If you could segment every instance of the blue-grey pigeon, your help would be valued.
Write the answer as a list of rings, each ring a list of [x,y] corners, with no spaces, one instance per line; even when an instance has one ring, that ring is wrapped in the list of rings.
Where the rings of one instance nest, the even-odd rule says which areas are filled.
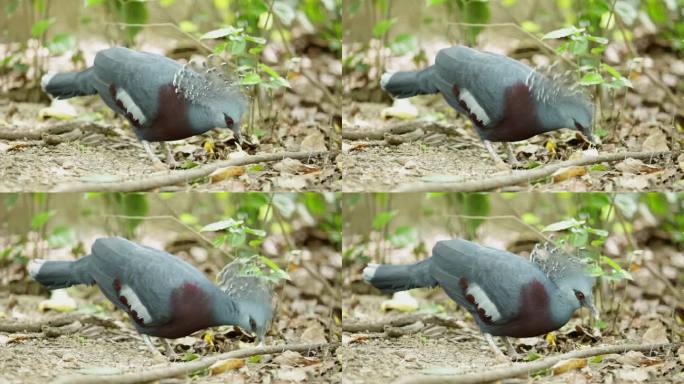
[[[581,94],[520,62],[505,56],[456,45],[439,51],[433,65],[421,70],[383,74],[381,78],[381,87],[395,97],[404,98],[417,95],[441,93],[450,106],[469,117],[490,154],[497,164],[502,162],[490,142],[506,142],[509,156],[513,157],[509,142],[524,140],[538,134],[564,128],[578,129],[593,143],[594,139],[592,133],[593,107],[589,100]]]
[[[179,338],[208,327],[223,325],[237,325],[246,330],[255,333],[257,340],[263,340],[272,318],[271,289],[260,280],[235,276],[224,277],[224,284],[231,285],[230,289],[221,289],[208,280],[200,271],[184,261],[164,251],[137,244],[119,237],[98,238],[94,243],[90,254],[75,261],[56,261],[34,260],[28,264],[29,275],[49,289],[63,288],[78,284],[97,285],[105,296],[116,306],[127,313],[138,332],[143,335],[146,345],[155,351],[148,336],[161,337],[169,355],[174,355],[165,338]]]
[[[509,252],[479,245],[461,238],[439,242],[434,246],[431,257],[413,264],[403,265],[387,265],[369,264],[363,271],[364,280],[382,291],[393,292],[416,288],[441,286],[450,298],[469,311],[499,358],[503,355],[493,342],[492,336],[502,336],[510,354],[515,356],[515,351],[506,337],[531,337],[541,335],[562,327],[581,306],[588,307],[595,316],[596,310],[593,304],[592,287],[595,279],[586,274],[585,265],[580,259],[570,256],[549,243],[536,247],[532,253],[530,261]]]
[[[103,101],[114,111],[128,119],[148,155],[156,163],[160,163],[148,143],[160,141],[167,151],[167,161],[173,165],[173,157],[164,142],[181,139],[200,134],[214,128],[227,128],[232,130],[236,139],[240,141],[240,121],[246,106],[246,100],[237,88],[222,80],[215,68],[202,71],[197,71],[161,55],[136,51],[121,47],[114,47],[97,52],[93,66],[78,72],[47,74],[42,78],[41,85],[48,94],[61,99],[78,96],[99,94]]]

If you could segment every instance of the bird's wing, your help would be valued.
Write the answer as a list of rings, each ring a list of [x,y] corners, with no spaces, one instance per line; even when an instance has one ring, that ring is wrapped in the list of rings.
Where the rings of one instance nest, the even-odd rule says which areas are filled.
[[[498,122],[503,118],[504,95],[507,88],[526,80],[528,74],[532,72],[531,68],[517,61],[502,55],[475,50],[464,46],[454,46],[439,51],[435,63],[437,75],[440,80],[443,94],[453,96],[453,85],[458,85],[461,91],[461,99],[471,105],[471,109],[481,108],[487,119],[485,126]]]
[[[522,287],[534,280],[544,283],[549,279],[536,266],[525,259],[509,252],[487,247],[461,239],[438,242],[433,251],[433,274],[451,298],[467,309],[476,317],[477,307],[473,304],[473,300],[491,317],[494,324],[504,323],[509,319],[515,318],[520,307],[520,294]],[[471,295],[472,300],[468,300],[467,295]]]
[[[155,119],[158,112],[159,88],[172,83],[175,73],[182,68],[181,64],[160,55],[150,53],[134,51],[123,47],[115,47],[98,52],[95,59],[94,65],[96,76],[107,86],[107,91],[103,97],[107,96],[111,85],[115,86],[116,97],[136,119],[140,120],[142,124]]]
[[[103,238],[96,241],[92,249],[92,255],[95,260],[94,267],[95,271],[94,276],[100,287],[109,299],[130,314],[135,310],[138,324],[141,319],[144,326],[151,326],[164,324],[170,320],[171,314],[170,300],[173,290],[188,282],[203,286],[211,284],[203,274],[188,264],[166,252],[137,244],[122,238]],[[126,300],[121,300],[122,295]]]

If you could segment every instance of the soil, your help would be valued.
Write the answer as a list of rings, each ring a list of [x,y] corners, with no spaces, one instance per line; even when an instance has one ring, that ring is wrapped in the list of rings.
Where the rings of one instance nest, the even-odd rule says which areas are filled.
[[[583,152],[593,150],[574,131],[566,130],[539,135],[526,141],[513,143],[513,150],[521,166],[513,169],[498,167],[484,147],[468,120],[439,105],[439,99],[424,97],[429,100],[416,100],[421,118],[434,119],[436,114],[442,128],[437,132],[428,132],[418,139],[395,145],[388,144],[385,140],[344,140],[341,160],[343,176],[342,189],[346,192],[373,191],[390,191],[408,184],[428,182],[443,182],[456,183],[464,181],[483,180],[494,175],[513,174],[524,169],[566,160]],[[628,161],[585,167],[582,174],[562,180],[542,180],[537,183],[510,187],[506,190],[555,191],[600,191],[605,190],[638,191],[652,189],[684,190],[684,171],[678,163],[682,157],[675,161],[664,159],[634,163],[635,167]],[[374,132],[398,123],[396,118],[384,119],[381,112],[389,106],[383,103],[349,102],[343,111],[349,132]],[[646,150],[640,143],[629,148],[609,143],[599,148],[598,154]],[[507,155],[504,145],[493,143],[500,156],[507,160]],[[546,148],[549,142],[553,143],[555,154],[551,155]],[[644,142],[648,134],[655,134],[653,130],[644,133]],[[425,123],[416,120],[416,128]]]

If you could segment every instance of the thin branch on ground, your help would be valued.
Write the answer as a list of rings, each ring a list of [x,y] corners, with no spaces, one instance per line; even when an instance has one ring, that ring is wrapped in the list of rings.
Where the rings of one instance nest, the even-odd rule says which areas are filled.
[[[443,183],[413,183],[396,188],[393,192],[431,192],[435,191],[448,192],[468,192],[487,191],[509,186],[517,185],[523,183],[528,183],[551,176],[556,171],[566,167],[591,165],[606,162],[613,162],[620,161],[630,158],[644,160],[652,160],[653,158],[670,155],[673,157],[679,156],[679,151],[661,151],[657,152],[631,152],[613,153],[594,156],[589,156],[578,159],[569,160],[536,168],[531,170],[519,171],[491,177],[483,180],[476,180],[463,182]]]
[[[10,333],[19,332],[42,332],[44,327],[55,328],[71,324],[77,321],[81,322],[83,324],[92,324],[110,327],[117,327],[113,321],[89,315],[70,313],[38,320],[24,321],[4,321],[0,322],[0,332],[6,332]]]
[[[365,131],[343,129],[342,134],[342,138],[348,140],[381,140],[385,139],[386,135],[400,135],[419,130],[428,131],[445,131],[446,129],[445,125],[432,121],[415,120],[413,121],[402,121],[391,123],[379,130]]]
[[[94,183],[70,183],[58,185],[54,188],[54,192],[125,192],[144,191],[156,189],[162,187],[191,182],[193,180],[208,176],[217,169],[233,166],[241,166],[258,163],[279,161],[287,158],[304,160],[327,155],[334,156],[334,153],[325,151],[318,151],[316,152],[285,152],[269,154],[251,155],[236,159],[226,160],[203,165],[192,169],[180,171],[173,171],[159,175],[150,175],[143,179],[118,182]]]
[[[80,375],[59,377],[55,382],[61,384],[111,384],[115,383],[120,384],[140,383],[157,381],[162,379],[185,375],[197,370],[206,369],[216,362],[229,359],[244,358],[257,355],[282,353],[286,351],[305,352],[309,352],[326,348],[334,348],[337,344],[319,343],[315,344],[301,344],[274,346],[247,348],[220,354],[201,358],[190,362],[184,363],[172,364],[157,368],[146,368],[140,371],[136,371],[117,375],[94,375],[90,376]]]
[[[87,131],[103,133],[109,130],[106,126],[94,122],[76,121],[65,121],[31,130],[19,130],[14,127],[4,127],[0,129],[0,139],[9,140],[41,140],[50,135],[61,135],[73,131],[87,132]]]
[[[417,375],[401,378],[395,381],[394,384],[424,384],[441,383],[458,384],[492,382],[504,379],[527,375],[533,372],[549,368],[561,361],[576,358],[585,358],[600,355],[618,353],[624,353],[630,351],[635,351],[652,353],[658,350],[670,348],[668,349],[672,350],[680,346],[683,343],[666,343],[664,344],[633,344],[602,346],[578,350],[558,355],[545,358],[532,362],[501,366],[497,367],[487,367],[486,371],[469,373],[461,375],[437,375],[433,376]]]
[[[462,329],[464,327],[463,323],[453,318],[435,315],[427,315],[411,314],[379,322],[365,323],[343,323],[342,328],[343,332],[355,333],[366,332],[384,332],[387,327],[397,328],[398,327],[402,327],[419,322],[426,324],[433,324]]]

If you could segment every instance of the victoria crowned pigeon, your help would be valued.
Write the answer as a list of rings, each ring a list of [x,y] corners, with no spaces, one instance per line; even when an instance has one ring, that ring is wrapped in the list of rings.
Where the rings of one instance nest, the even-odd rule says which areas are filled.
[[[270,290],[256,280],[243,279],[238,276],[230,277],[237,280],[234,288],[221,290],[191,265],[164,251],[137,244],[119,237],[97,238],[92,247],[91,254],[74,261],[56,261],[34,260],[29,263],[28,270],[32,277],[49,289],[63,288],[79,284],[97,284],[102,292],[114,305],[127,313],[135,327],[152,351],[156,352],[148,336],[162,337],[168,355],[174,355],[165,338],[179,338],[204,328],[220,325],[237,325],[256,334],[257,339],[262,341],[272,318]]]
[[[415,288],[441,286],[450,298],[470,312],[498,357],[504,356],[493,342],[492,336],[502,336],[511,356],[516,356],[515,351],[506,337],[529,337],[541,335],[560,328],[569,320],[574,311],[585,305],[596,315],[592,297],[593,279],[584,272],[585,265],[579,260],[548,244],[534,249],[531,262],[510,252],[487,247],[461,239],[436,242],[431,257],[410,265],[385,265],[369,264],[362,273],[365,281],[386,292],[396,292]]]
[[[454,46],[439,51],[433,65],[421,70],[383,74],[381,78],[381,87],[395,97],[404,98],[417,95],[441,93],[450,106],[469,117],[490,154],[497,163],[501,162],[490,141],[505,142],[512,158],[509,142],[524,140],[538,134],[563,128],[577,129],[593,141],[592,131],[593,107],[583,95],[570,89],[520,62],[502,55],[480,51],[463,46]]]
[[[167,162],[173,165],[173,157],[164,142],[201,134],[213,128],[228,128],[232,130],[236,139],[240,141],[240,121],[246,106],[245,98],[236,88],[221,80],[215,69],[196,71],[177,62],[160,55],[136,51],[121,47],[113,47],[97,53],[93,66],[78,72],[45,75],[41,82],[43,89],[52,96],[62,99],[77,96],[98,94],[109,107],[129,120],[137,137],[141,140],[148,155],[155,163],[160,163],[149,145],[150,141],[160,141],[167,150]]]

